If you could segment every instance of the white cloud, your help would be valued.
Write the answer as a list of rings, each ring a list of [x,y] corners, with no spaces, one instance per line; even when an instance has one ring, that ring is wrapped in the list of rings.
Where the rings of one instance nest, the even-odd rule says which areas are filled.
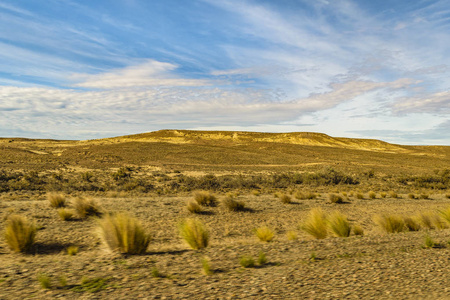
[[[394,111],[398,113],[424,112],[439,113],[450,114],[450,91],[444,91],[430,94],[422,95],[415,97],[405,97],[397,99],[393,107]]]

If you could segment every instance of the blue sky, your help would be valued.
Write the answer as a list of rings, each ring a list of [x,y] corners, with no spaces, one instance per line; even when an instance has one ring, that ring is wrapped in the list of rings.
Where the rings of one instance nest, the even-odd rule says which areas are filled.
[[[235,130],[276,132],[313,131],[336,136],[381,139],[393,143],[450,145],[450,1],[387,1],[217,0],[98,0],[94,1],[56,0],[1,0],[0,5],[0,137],[16,136],[41,138],[86,139],[107,137],[165,129]]]

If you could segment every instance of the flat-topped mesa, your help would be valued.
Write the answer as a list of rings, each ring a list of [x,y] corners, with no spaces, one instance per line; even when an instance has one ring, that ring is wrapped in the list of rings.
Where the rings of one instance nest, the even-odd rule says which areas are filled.
[[[140,142],[164,142],[176,144],[182,144],[186,143],[195,144],[210,144],[214,143],[221,144],[243,144],[263,142],[268,143],[277,143],[292,144],[310,146],[316,146],[333,147],[373,151],[390,152],[399,152],[406,153],[412,151],[406,147],[372,139],[360,139],[332,137],[323,133],[309,132],[271,133],[256,132],[234,131],[207,131],[185,130],[159,130],[159,131],[137,134],[105,139],[102,141],[117,142],[127,142],[131,141]]]

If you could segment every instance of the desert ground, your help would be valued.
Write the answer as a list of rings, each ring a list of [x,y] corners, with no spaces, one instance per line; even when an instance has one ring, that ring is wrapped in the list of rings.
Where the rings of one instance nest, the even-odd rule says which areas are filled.
[[[445,217],[450,208],[450,146],[401,146],[378,141],[336,138],[314,133],[271,134],[235,132],[166,131],[92,141],[60,141],[4,138],[0,143],[0,299],[105,299],[301,299],[450,299],[450,223]],[[152,238],[144,253],[133,255],[111,250],[100,236],[99,224],[105,216],[122,212],[137,219]],[[14,215],[24,216],[37,227],[34,246],[24,253],[13,251],[4,237],[9,218]],[[337,236],[328,225],[325,238],[316,238],[304,229],[310,214],[317,207],[322,210],[328,223],[336,211],[346,216],[353,229],[348,237]],[[200,220],[208,230],[210,238],[207,247],[197,250],[191,248],[180,235],[180,223],[189,218]],[[376,220],[381,216],[396,216],[413,219],[418,228],[414,230],[404,224],[398,233],[388,233]],[[218,205],[201,206],[201,212],[194,213],[187,210],[187,203],[194,200],[198,190],[215,196]],[[93,199],[100,214],[84,217],[77,214],[74,205],[78,199]],[[57,194],[66,200],[66,209],[75,212],[72,218],[63,220],[48,199]],[[261,241],[254,232],[265,226],[274,234],[272,241]],[[243,203],[244,209],[232,212],[222,203],[225,198]],[[244,266],[242,257],[251,257],[255,260],[255,266]],[[363,231],[356,234],[355,227]]]

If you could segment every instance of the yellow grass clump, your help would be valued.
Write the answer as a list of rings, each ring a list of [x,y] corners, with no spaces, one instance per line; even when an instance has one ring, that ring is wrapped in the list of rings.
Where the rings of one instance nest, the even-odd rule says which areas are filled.
[[[66,197],[62,194],[54,193],[50,193],[46,195],[51,207],[56,208],[61,208],[66,206]]]
[[[151,239],[150,234],[146,233],[138,220],[123,213],[112,215],[108,215],[99,220],[99,229],[101,238],[112,251],[117,251],[121,253],[132,254],[141,254],[145,252]]]
[[[12,215],[7,219],[4,234],[5,239],[8,245],[13,251],[18,252],[29,252],[32,248],[34,244],[37,229],[35,225],[28,221],[26,217],[18,215]]]
[[[209,243],[209,237],[210,239],[209,233],[205,226],[200,220],[196,219],[187,219],[179,225],[180,234],[182,237],[191,248],[197,250],[202,249],[207,247]]]
[[[417,219],[418,218],[408,217],[410,216],[405,216],[404,218],[403,216],[404,223],[408,231],[419,231],[421,228],[421,226]]]
[[[191,199],[187,201],[186,206],[187,210],[192,213],[200,213],[202,212],[202,208],[201,207],[198,203],[197,201]]]
[[[87,198],[79,197],[74,200],[72,204],[80,218],[85,218],[89,216],[100,216],[101,214],[100,208],[96,201],[91,198]]]
[[[225,208],[230,211],[241,211],[245,210],[245,203],[241,201],[235,200],[232,196],[228,196],[221,200],[221,205]]]
[[[302,229],[307,233],[311,235],[317,239],[322,239],[326,238],[328,233],[327,230],[327,226],[325,214],[323,212],[320,208],[315,208],[310,211],[308,218],[306,220],[300,227]]]
[[[282,203],[286,204],[290,204],[292,201],[291,197],[289,195],[283,194],[281,196],[280,194],[280,199]]]
[[[266,226],[265,226],[263,227],[262,227],[255,229],[255,233],[258,238],[260,241],[269,242],[273,240],[275,234],[274,231]]]
[[[62,221],[67,221],[71,220],[73,216],[73,212],[70,210],[64,208],[60,208],[59,210],[58,208],[58,214]]]
[[[328,219],[329,225],[334,234],[339,237],[349,237],[351,232],[351,226],[346,216],[337,211],[336,211],[328,217]]]
[[[438,211],[442,218],[449,223],[450,223],[450,206],[446,208]]]
[[[378,215],[374,217],[374,219],[375,223],[379,225],[381,229],[388,233],[396,233],[404,231],[405,227],[405,223],[402,217],[397,215],[389,215],[383,214],[385,215]]]
[[[215,196],[209,192],[205,191],[199,191],[195,193],[194,196],[195,202],[196,200],[198,204],[204,206],[216,206],[217,200]]]

